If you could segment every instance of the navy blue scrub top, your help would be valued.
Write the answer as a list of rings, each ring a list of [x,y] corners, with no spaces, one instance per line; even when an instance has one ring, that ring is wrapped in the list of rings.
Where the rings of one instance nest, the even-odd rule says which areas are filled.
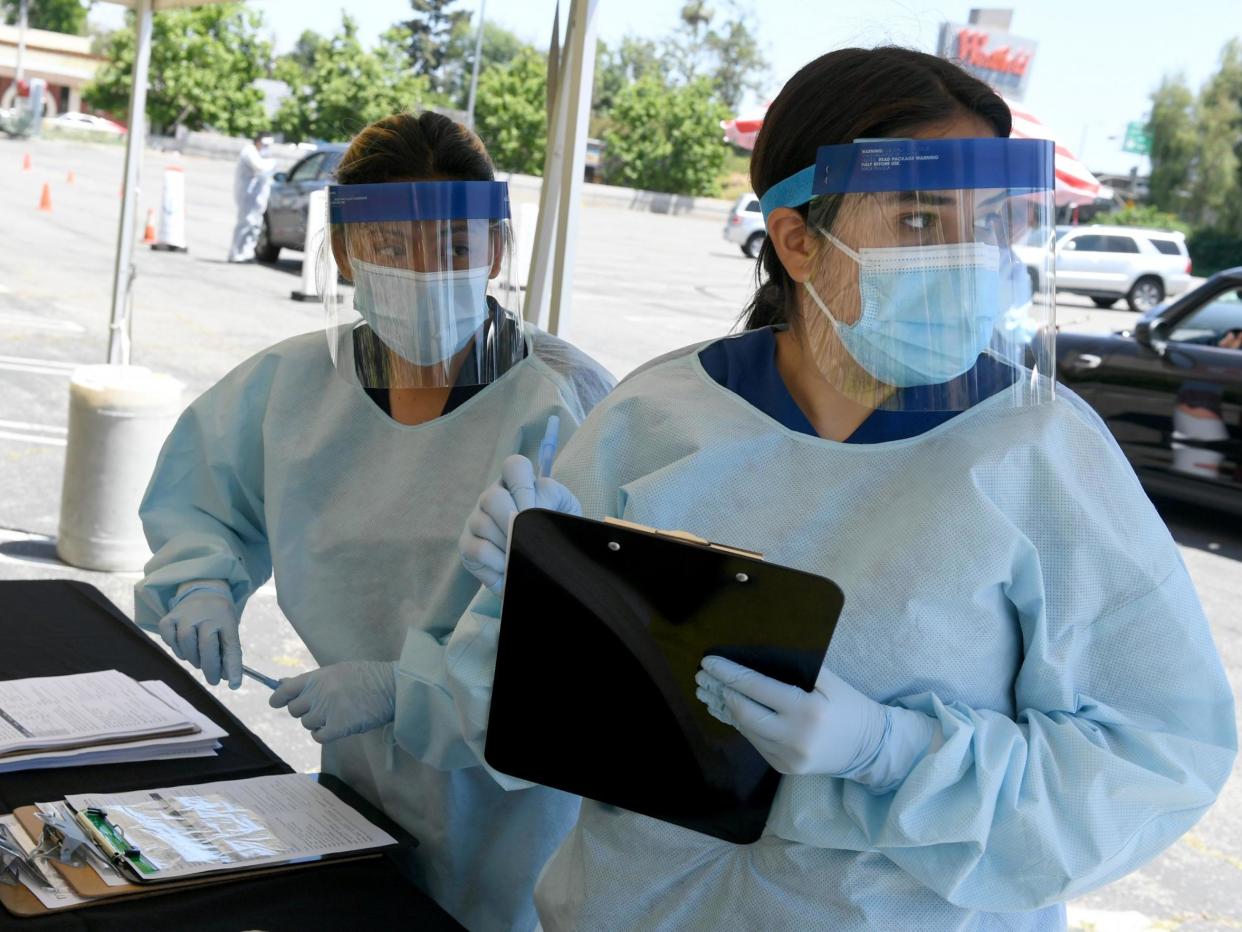
[[[981,356],[972,370],[946,386],[924,386],[898,390],[896,410],[875,410],[845,442],[850,443],[876,443],[914,437],[948,421],[962,411],[1013,384],[1018,374],[1013,367],[986,355]],[[711,378],[787,428],[813,436],[819,436],[790,394],[776,366],[775,327],[764,327],[717,341],[699,352],[700,363]],[[938,393],[947,395],[955,390],[958,394],[956,411],[936,397]],[[962,393],[963,385],[970,390]]]

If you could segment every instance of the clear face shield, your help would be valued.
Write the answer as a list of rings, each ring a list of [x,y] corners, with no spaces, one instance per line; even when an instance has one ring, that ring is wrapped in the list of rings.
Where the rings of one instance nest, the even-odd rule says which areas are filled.
[[[763,196],[764,211],[808,204],[807,225],[814,247],[793,333],[832,387],[852,400],[875,409],[915,411],[961,411],[998,394],[1015,404],[1042,403],[1052,398],[1054,371],[1053,148],[1047,140],[978,139],[884,139],[820,148],[815,166],[776,185]]]
[[[509,270],[512,245],[507,184],[502,182],[438,181],[329,186],[327,241],[320,251],[317,279],[325,307],[328,343],[336,371],[348,381],[366,388],[438,388],[486,385],[502,376],[525,356],[522,327],[516,289]]]

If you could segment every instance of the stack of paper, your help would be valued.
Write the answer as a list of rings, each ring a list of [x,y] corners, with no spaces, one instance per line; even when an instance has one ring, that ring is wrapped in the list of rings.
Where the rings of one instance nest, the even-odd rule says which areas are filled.
[[[226,733],[160,681],[140,683],[114,670],[56,677],[44,677],[0,682],[0,773],[7,771],[212,755]]]

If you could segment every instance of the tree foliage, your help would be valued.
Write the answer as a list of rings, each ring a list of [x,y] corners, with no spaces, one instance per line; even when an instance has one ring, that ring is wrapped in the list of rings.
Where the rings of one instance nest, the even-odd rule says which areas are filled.
[[[542,173],[546,149],[547,121],[546,93],[547,65],[546,58],[531,47],[521,49],[515,58],[507,64],[490,66],[480,74],[475,115],[475,128],[485,143],[497,167],[503,170],[537,175]]]
[[[648,75],[618,92],[611,114],[612,122],[604,134],[606,161],[605,173],[609,182],[654,191],[704,196],[716,195],[727,149],[721,142],[719,122],[728,115],[728,109],[718,100],[709,81],[700,79],[683,86],[669,86],[653,75]]]
[[[468,25],[470,17],[468,9],[450,9],[458,4],[458,0],[409,0],[413,16],[399,25],[409,34],[406,49],[410,66],[415,74],[426,78],[434,91],[441,92],[451,83],[450,75],[459,61],[454,56],[454,35],[460,35],[462,27]]]
[[[477,30],[468,17],[457,22],[449,38],[435,88],[451,106],[464,111],[467,107],[474,60]],[[490,20],[485,20],[480,58],[480,78],[485,71],[493,67],[503,67],[516,59],[521,52],[535,49],[508,29]]]
[[[344,13],[340,30],[329,38],[305,31],[294,50],[276,63],[275,76],[291,88],[275,117],[276,128],[290,140],[346,140],[364,126],[387,115],[424,106],[432,100],[426,77],[415,75],[407,63],[409,32],[397,26],[384,33],[374,51],[365,49],[358,38],[356,21]]]
[[[1112,225],[1174,230],[1186,234],[1190,233],[1190,226],[1181,220],[1176,214],[1165,211],[1153,204],[1131,206],[1095,216],[1091,222]]]
[[[1162,209],[1175,212],[1188,222],[1229,235],[1242,235],[1242,39],[1231,39],[1222,50],[1217,70],[1194,96],[1181,77],[1166,78],[1152,96],[1152,111],[1148,126],[1152,139],[1152,200]]]
[[[723,16],[707,6],[704,0],[688,0],[680,10],[682,28],[664,42],[663,56],[667,71],[685,85],[701,77],[707,78],[719,99],[732,110],[736,110],[747,92],[760,90],[768,65],[758,46],[749,14],[735,2],[729,3]]]
[[[251,135],[267,127],[262,93],[253,82],[266,74],[271,57],[271,45],[261,33],[262,16],[236,3],[160,12],[154,15],[146,115],[153,132],[171,132],[177,124],[192,129],[211,128],[230,135]],[[128,14],[129,28],[114,32],[105,39],[103,53],[107,60],[82,94],[88,105],[118,115],[127,113],[135,54],[133,16]]]
[[[27,24],[29,28],[45,30],[76,35],[86,35],[88,7],[79,0],[29,0],[27,12]],[[21,0],[0,0],[0,6],[3,10],[5,24],[16,25],[19,21]]]

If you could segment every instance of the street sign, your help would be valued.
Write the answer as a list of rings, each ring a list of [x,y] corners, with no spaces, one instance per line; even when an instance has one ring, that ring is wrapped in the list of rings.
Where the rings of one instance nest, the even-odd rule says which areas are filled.
[[[1144,122],[1131,121],[1127,123],[1126,130],[1122,146],[1122,152],[1143,155],[1150,155],[1152,143],[1151,136]]]

